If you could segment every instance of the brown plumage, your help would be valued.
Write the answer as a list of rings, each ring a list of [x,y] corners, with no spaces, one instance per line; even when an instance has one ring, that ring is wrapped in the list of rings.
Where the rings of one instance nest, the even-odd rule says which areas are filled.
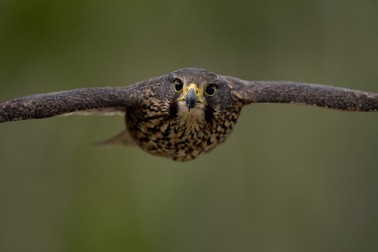
[[[181,161],[192,160],[202,153],[210,151],[220,143],[224,142],[234,127],[243,106],[252,103],[291,103],[312,105],[327,108],[350,111],[378,111],[378,94],[336,87],[312,84],[280,81],[245,81],[237,78],[219,75],[203,69],[191,68],[183,68],[166,75],[137,83],[131,86],[123,87],[88,88],[28,96],[0,103],[0,122],[50,117],[70,113],[119,113],[125,115],[126,130],[115,137],[104,143],[110,144],[115,143],[136,144],[149,153]]]

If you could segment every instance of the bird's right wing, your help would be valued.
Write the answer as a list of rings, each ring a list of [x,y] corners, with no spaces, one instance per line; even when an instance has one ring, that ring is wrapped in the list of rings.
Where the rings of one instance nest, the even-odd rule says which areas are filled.
[[[144,83],[139,83],[137,84],[125,87],[84,88],[58,92],[32,95],[18,98],[0,103],[0,123],[10,121],[33,119],[46,118],[64,114],[76,113],[111,112],[124,113],[127,106],[135,106],[141,99],[142,101],[141,93],[138,87],[142,87]]]

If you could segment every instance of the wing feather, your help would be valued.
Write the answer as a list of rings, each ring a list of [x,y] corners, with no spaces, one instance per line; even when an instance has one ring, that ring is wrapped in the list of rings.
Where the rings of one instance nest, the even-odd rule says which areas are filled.
[[[344,88],[317,84],[283,81],[247,81],[232,77],[223,76],[223,77],[230,87],[235,97],[245,104],[256,103],[288,103],[310,105],[333,109],[351,111],[378,111],[378,93],[367,92]]]
[[[89,111],[90,112],[98,111],[107,112],[117,112],[124,113],[127,106],[133,106],[139,100],[140,92],[136,87],[136,85],[125,87],[114,87],[92,88],[86,88],[57,92],[27,96],[7,101],[0,103],[0,123],[10,121],[45,118],[65,114]]]

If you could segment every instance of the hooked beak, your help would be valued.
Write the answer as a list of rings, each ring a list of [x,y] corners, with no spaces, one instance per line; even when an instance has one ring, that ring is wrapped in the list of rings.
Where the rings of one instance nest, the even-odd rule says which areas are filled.
[[[193,83],[188,84],[190,85],[185,86],[183,91],[181,95],[177,100],[178,101],[185,101],[186,107],[187,107],[189,111],[196,106],[197,103],[204,103],[203,93],[202,89],[197,86],[197,84]]]
[[[202,89],[197,86],[198,85],[194,83],[190,83],[185,89],[183,93],[183,101],[185,98],[186,106],[189,111],[196,106],[197,103],[203,103],[203,93]]]
[[[194,88],[190,88],[185,98],[186,105],[188,109],[189,112],[191,108],[194,108],[198,100],[198,97],[197,96]]]

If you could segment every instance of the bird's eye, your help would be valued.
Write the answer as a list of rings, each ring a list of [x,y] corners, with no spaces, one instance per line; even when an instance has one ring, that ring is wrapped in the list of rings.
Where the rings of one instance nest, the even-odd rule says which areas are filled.
[[[174,82],[174,89],[176,92],[180,92],[183,88],[183,82],[179,79],[175,79]]]
[[[205,94],[208,96],[213,96],[215,94],[217,87],[215,84],[208,84],[205,89]]]

